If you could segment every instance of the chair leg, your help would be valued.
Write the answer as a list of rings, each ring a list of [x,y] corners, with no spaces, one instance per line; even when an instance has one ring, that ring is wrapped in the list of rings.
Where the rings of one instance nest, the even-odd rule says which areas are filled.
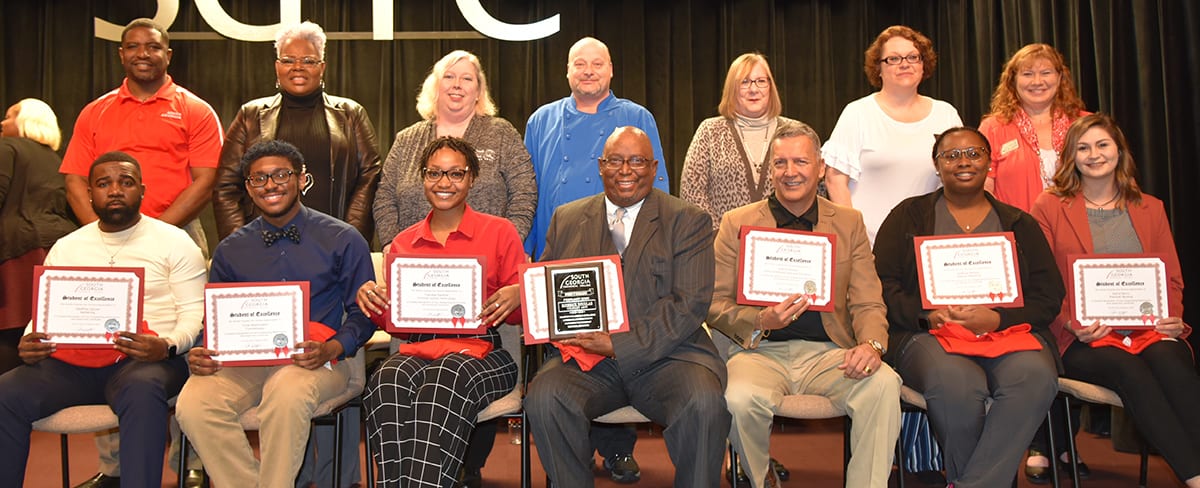
[[[1048,442],[1050,453],[1048,453],[1050,457],[1050,466],[1052,486],[1055,488],[1060,488],[1060,481],[1057,466],[1058,451],[1055,440],[1055,425],[1051,415],[1054,408],[1054,401],[1052,401],[1050,408],[1047,412],[1046,417],[1046,424],[1048,435]]]
[[[360,415],[360,427],[362,431],[366,455],[366,461],[364,464],[364,474],[367,488],[376,488],[375,469],[375,463],[373,450],[369,435],[365,426],[366,419],[366,415]]]
[[[531,488],[531,467],[529,437],[527,429],[526,415],[523,409],[520,414],[521,430],[521,488]]]
[[[339,488],[342,469],[342,452],[343,444],[342,439],[345,409],[335,414],[335,440],[333,462],[333,471],[332,484],[333,488]]]
[[[1071,418],[1070,396],[1066,395],[1062,395],[1062,407],[1066,424],[1068,456],[1070,461],[1071,471],[1071,477],[1074,487],[1078,488],[1080,485],[1080,476],[1078,468],[1078,457],[1077,446],[1073,433],[1074,429]],[[1054,467],[1057,463],[1058,459],[1052,459],[1050,464]]]
[[[176,469],[178,480],[178,486],[183,488],[187,472],[187,460],[189,444],[186,436],[181,429],[180,431],[179,444],[179,457]]]
[[[60,434],[60,447],[61,457],[62,479],[62,484],[63,488],[71,488],[69,473],[69,453],[68,438],[67,434]]]
[[[897,480],[898,488],[905,488],[905,477],[906,461],[905,457],[903,435],[901,435],[897,440],[896,446],[897,472]]]
[[[848,416],[846,416],[844,422],[843,462],[843,486],[845,486],[846,481],[848,478],[848,467],[851,457],[851,449],[850,442],[852,426],[852,419]]]
[[[1148,453],[1149,449],[1144,439],[1143,438],[1140,442],[1139,484],[1139,488],[1145,488],[1148,483]]]
[[[737,469],[738,463],[737,454],[731,441],[728,445],[729,456],[728,477],[731,487],[736,488],[737,486]]]

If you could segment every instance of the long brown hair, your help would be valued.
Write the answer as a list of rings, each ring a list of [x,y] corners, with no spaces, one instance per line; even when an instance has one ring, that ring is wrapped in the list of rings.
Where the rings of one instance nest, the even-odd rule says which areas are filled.
[[[1042,43],[1033,43],[1025,46],[1012,55],[1003,68],[999,82],[992,96],[989,116],[997,117],[1001,122],[1009,122],[1017,112],[1022,109],[1016,86],[1018,71],[1041,59],[1048,61],[1059,75],[1059,82],[1052,105],[1052,114],[1059,111],[1072,121],[1085,109],[1085,105],[1077,93],[1070,70],[1060,52],[1050,45]]]
[[[1094,113],[1075,120],[1068,130],[1054,179],[1054,186],[1047,191],[1062,198],[1072,198],[1081,191],[1082,177],[1076,165],[1076,149],[1080,138],[1088,131],[1094,128],[1104,129],[1113,140],[1118,150],[1118,160],[1114,175],[1115,181],[1120,198],[1117,204],[1118,208],[1124,208],[1128,203],[1141,204],[1141,191],[1136,179],[1136,164],[1130,152],[1127,140],[1118,125],[1108,114]]]

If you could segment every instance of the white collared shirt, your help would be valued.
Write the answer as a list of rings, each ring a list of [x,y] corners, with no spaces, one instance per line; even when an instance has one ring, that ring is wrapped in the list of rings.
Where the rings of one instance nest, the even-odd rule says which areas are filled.
[[[626,242],[624,247],[628,248],[629,239],[633,232],[634,226],[641,208],[646,200],[644,198],[633,205],[625,207],[626,212],[622,220],[625,225],[625,230],[624,234]],[[605,195],[606,219],[610,233],[616,221],[616,212],[619,207],[615,204]]]

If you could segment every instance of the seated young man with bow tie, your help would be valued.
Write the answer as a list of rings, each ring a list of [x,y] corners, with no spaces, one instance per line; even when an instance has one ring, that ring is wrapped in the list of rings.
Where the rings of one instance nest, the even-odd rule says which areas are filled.
[[[234,232],[217,246],[211,265],[210,282],[253,282],[308,281],[310,289],[310,317],[331,333],[327,341],[311,340],[299,343],[292,364],[281,366],[245,366],[222,368],[218,352],[198,346],[189,352],[188,361],[192,374],[179,396],[176,415],[184,432],[188,435],[217,485],[228,486],[292,487],[302,462],[312,413],[317,405],[345,390],[350,372],[345,362],[329,363],[355,353],[376,328],[355,304],[356,285],[375,278],[367,242],[355,228],[333,217],[304,207],[300,202],[300,186],[304,178],[304,158],[295,147],[283,141],[266,141],[251,147],[241,159],[246,188],[261,216]],[[262,424],[259,432],[261,463],[256,460],[238,417],[257,403]]]

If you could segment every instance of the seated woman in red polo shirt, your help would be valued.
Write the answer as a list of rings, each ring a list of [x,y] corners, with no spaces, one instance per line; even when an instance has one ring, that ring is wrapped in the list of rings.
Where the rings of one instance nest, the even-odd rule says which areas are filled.
[[[418,351],[408,355],[404,349],[387,359],[368,381],[365,401],[368,427],[368,441],[373,444],[380,486],[398,486],[414,481],[443,486],[454,485],[478,412],[513,389],[518,372],[513,358],[500,347],[500,335],[494,327],[479,335],[415,334],[409,337],[409,347]],[[518,265],[526,260],[522,244],[514,225],[504,218],[476,212],[465,202],[480,168],[475,149],[464,139],[443,136],[427,145],[419,158],[425,196],[433,208],[425,219],[398,233],[386,252],[412,255],[485,256],[485,296],[480,319],[490,326],[497,325],[519,307]],[[358,304],[370,317],[388,317],[386,284],[368,281],[358,289]],[[459,343],[475,349],[480,354],[472,355],[456,352],[443,355],[430,351],[439,339],[460,339]]]

